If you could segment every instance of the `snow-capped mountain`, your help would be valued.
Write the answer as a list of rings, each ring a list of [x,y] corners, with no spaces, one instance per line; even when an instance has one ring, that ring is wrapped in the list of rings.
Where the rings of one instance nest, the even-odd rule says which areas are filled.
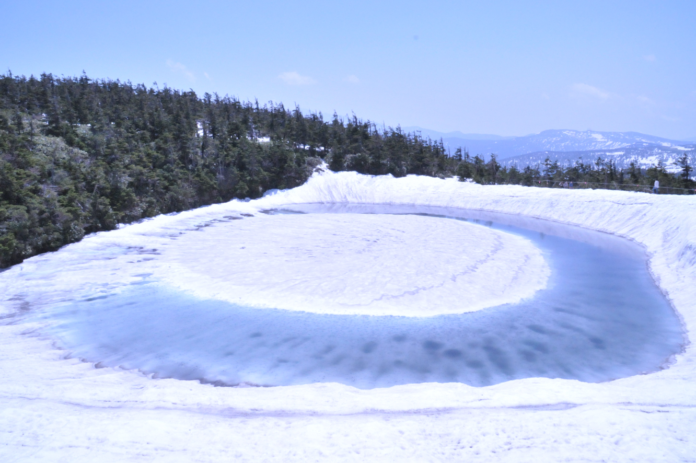
[[[678,146],[667,146],[663,144],[647,143],[643,142],[630,144],[621,148],[578,151],[540,151],[508,158],[500,163],[509,166],[515,165],[519,168],[529,165],[543,165],[547,157],[552,161],[557,160],[560,164],[565,166],[573,164],[580,160],[585,163],[594,163],[599,157],[606,161],[613,161],[618,168],[628,168],[633,161],[639,167],[644,169],[654,166],[661,161],[667,171],[674,173],[678,172],[682,169],[677,165],[677,161],[686,153],[690,159],[690,165],[696,166],[696,144],[682,144]]]
[[[472,134],[451,135],[460,133],[455,132],[444,134],[437,138],[433,136],[439,133],[421,129],[421,134],[436,139],[442,138],[443,144],[453,152],[458,148],[466,149],[472,156],[477,154],[487,156],[494,152],[500,160],[531,153],[546,152],[573,152],[607,150],[616,150],[638,144],[644,145],[648,144],[667,149],[685,149],[690,143],[662,138],[635,132],[609,132],[566,130],[547,130],[540,133],[524,136],[493,139],[487,135],[476,135],[476,140]],[[471,136],[468,139],[462,136]]]

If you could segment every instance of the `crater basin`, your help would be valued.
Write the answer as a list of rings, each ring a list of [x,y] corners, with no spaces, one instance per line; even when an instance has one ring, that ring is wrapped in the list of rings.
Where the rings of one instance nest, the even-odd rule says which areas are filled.
[[[268,286],[269,297],[255,301],[251,292],[235,302],[235,291],[228,291],[219,271],[205,285],[210,294],[194,290],[185,283],[204,273],[200,268],[182,271],[183,261],[154,257],[147,267],[153,269],[123,291],[46,306],[27,315],[48,321],[46,332],[73,355],[100,364],[144,371],[160,377],[198,380],[223,385],[289,385],[319,382],[337,382],[363,388],[385,387],[407,383],[456,381],[480,387],[527,377],[563,378],[599,382],[658,370],[681,349],[684,339],[680,321],[651,278],[642,249],[625,240],[596,232],[523,217],[464,210],[409,206],[294,205],[288,210],[269,211],[273,214],[307,214],[308,222],[337,224],[357,214],[373,214],[364,224],[374,227],[372,237],[389,236],[374,229],[378,222],[395,225],[389,214],[407,214],[447,231],[480,234],[484,245],[478,259],[465,262],[464,269],[482,260],[495,248],[495,236],[508,243],[522,243],[507,254],[514,272],[500,264],[501,285],[495,284],[496,271],[487,273],[488,299],[476,297],[471,300],[496,300],[495,288],[511,284],[513,274],[526,279],[507,302],[468,312],[467,293],[452,282],[451,272],[429,277],[426,266],[411,265],[403,255],[390,254],[388,245],[378,253],[383,261],[351,267],[352,273],[364,268],[367,278],[359,278],[368,294],[362,301],[358,285],[340,292],[341,258],[333,269],[326,258],[312,278],[299,280],[314,284],[314,294],[303,299],[303,291],[293,291],[294,268],[281,263],[267,283],[261,273],[248,278]],[[342,312],[335,307],[367,307],[382,294],[401,296],[407,286],[429,288],[442,282],[440,297],[425,298],[409,305],[408,298],[402,298],[405,309],[425,311],[438,303],[446,305],[423,316],[398,316],[400,297],[394,297],[375,314]],[[262,218],[250,217],[194,232],[172,244],[184,256],[190,254],[197,233],[205,246],[230,244],[202,238],[210,230]],[[392,266],[408,274],[390,287],[384,273]],[[456,248],[456,237],[448,237],[447,247],[434,253],[441,257],[466,251]],[[426,234],[408,242],[416,254],[431,245]],[[452,258],[445,268],[457,270],[462,262]],[[313,305],[313,312],[301,311],[302,304]],[[273,300],[286,308],[268,307]],[[320,314],[322,301],[331,308]],[[424,262],[425,254],[413,262]]]

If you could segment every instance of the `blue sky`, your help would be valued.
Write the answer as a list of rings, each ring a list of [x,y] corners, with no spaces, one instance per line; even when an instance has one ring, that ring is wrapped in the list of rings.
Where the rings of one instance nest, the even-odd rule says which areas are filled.
[[[242,99],[270,100],[325,113],[352,114],[391,126],[419,126],[433,130],[522,135],[554,128],[635,131],[676,139],[696,136],[696,1],[676,1],[432,1],[426,2],[404,1],[196,1],[26,1],[2,3],[3,26],[0,30],[0,66],[17,74],[87,75],[184,89],[237,96]]]

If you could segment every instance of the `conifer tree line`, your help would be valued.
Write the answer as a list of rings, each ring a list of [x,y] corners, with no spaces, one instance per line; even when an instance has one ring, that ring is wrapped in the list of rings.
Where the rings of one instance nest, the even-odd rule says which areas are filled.
[[[469,179],[481,184],[506,184],[548,187],[567,187],[571,184],[576,188],[585,186],[591,188],[614,189],[641,191],[650,191],[655,181],[659,181],[662,191],[677,194],[695,194],[696,182],[692,179],[693,168],[690,163],[689,152],[684,152],[673,166],[666,166],[661,160],[649,168],[642,168],[632,161],[627,169],[618,168],[613,160],[598,159],[586,162],[581,159],[562,165],[556,160],[551,161],[547,156],[543,164],[529,165],[519,168],[515,165],[503,166],[498,162],[495,154],[491,154],[487,160],[481,155],[472,156],[458,148],[453,156],[458,163],[456,172],[461,180]],[[679,173],[669,173],[668,167],[676,168]]]
[[[118,223],[127,223],[164,213],[176,212],[236,198],[257,198],[270,189],[295,187],[305,182],[315,167],[325,160],[333,170],[354,170],[366,174],[419,175],[443,175],[456,169],[453,158],[447,156],[443,145],[391,128],[378,129],[373,123],[353,117],[345,120],[335,115],[328,121],[319,113],[303,114],[299,107],[289,108],[271,103],[264,105],[206,93],[201,99],[196,93],[109,80],[94,80],[87,77],[56,77],[50,74],[27,78],[10,74],[0,75],[0,267],[10,266],[26,258],[80,240],[86,233],[114,229]]]
[[[509,183],[528,185],[553,185],[560,178],[598,179],[606,183],[627,180],[648,183],[655,177],[667,186],[691,182],[666,173],[664,166],[646,171],[635,168],[624,172],[607,163],[561,167],[554,163],[521,169],[501,167],[493,154],[488,160],[459,150],[451,155],[440,142],[356,118],[340,118],[335,114],[326,121],[321,113],[303,113],[299,107],[289,108],[274,103],[242,102],[234,98],[176,90],[110,80],[94,80],[85,75],[78,77],[56,77],[48,73],[35,78],[8,74],[0,75],[0,269],[17,263],[31,256],[80,240],[86,233],[114,229],[117,224],[239,198],[257,198],[270,189],[295,187],[305,182],[315,167],[325,160],[333,171],[353,170],[363,174],[403,176],[411,174],[444,177],[457,176],[484,184]]]

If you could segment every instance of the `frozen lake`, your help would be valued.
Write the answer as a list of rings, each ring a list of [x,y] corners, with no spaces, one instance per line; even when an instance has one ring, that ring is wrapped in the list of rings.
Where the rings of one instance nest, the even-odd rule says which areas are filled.
[[[419,214],[433,221],[462,220],[498,231],[525,237],[541,250],[552,272],[547,287],[528,299],[469,313],[423,317],[324,314],[243,306],[226,301],[205,299],[167,287],[145,274],[126,290],[43,307],[27,316],[50,321],[46,332],[73,356],[103,365],[136,369],[162,377],[197,380],[224,385],[245,384],[267,386],[336,382],[366,389],[421,382],[460,382],[475,386],[485,386],[520,378],[539,377],[575,379],[587,382],[600,382],[659,370],[685,344],[680,320],[649,276],[643,249],[625,240],[597,232],[518,216],[422,206],[295,205],[268,213],[355,214]],[[394,265],[409,256],[394,257]],[[234,226],[234,222],[212,226]],[[451,249],[454,254],[467,250]]]

